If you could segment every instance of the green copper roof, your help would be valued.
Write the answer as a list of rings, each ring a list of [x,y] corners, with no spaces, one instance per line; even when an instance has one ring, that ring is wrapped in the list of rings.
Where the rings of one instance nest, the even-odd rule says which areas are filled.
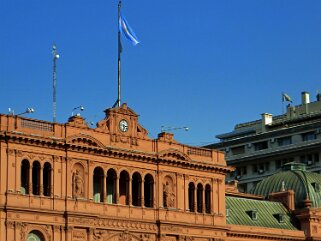
[[[307,198],[312,201],[312,207],[321,207],[321,175],[317,173],[310,172],[305,170],[305,167],[292,163],[283,168],[283,171],[273,175],[264,179],[255,186],[250,192],[252,194],[263,195],[266,199],[270,193],[283,191],[282,189],[294,191],[295,205],[296,208],[300,208],[304,207],[303,201]]]
[[[226,203],[227,215],[226,219],[228,224],[263,227],[293,230],[298,230],[292,221],[290,214],[287,210],[282,203],[262,200],[258,200],[243,198],[238,197],[226,196]],[[253,213],[256,213],[257,218],[253,217]],[[284,218],[281,221],[280,217]]]

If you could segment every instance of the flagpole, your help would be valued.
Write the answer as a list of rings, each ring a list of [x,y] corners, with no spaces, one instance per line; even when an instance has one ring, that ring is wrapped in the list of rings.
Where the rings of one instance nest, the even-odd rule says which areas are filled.
[[[121,47],[122,49],[121,42],[121,35],[119,27],[118,30],[118,91],[117,106],[120,107],[120,103],[121,99],[120,100],[121,90]],[[118,7],[118,23],[117,23],[119,26],[120,14],[121,4],[121,0],[119,0]]]

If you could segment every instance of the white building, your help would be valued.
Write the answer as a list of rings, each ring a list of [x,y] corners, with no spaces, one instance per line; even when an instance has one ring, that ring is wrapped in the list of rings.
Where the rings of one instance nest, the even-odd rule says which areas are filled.
[[[316,102],[310,102],[310,97],[308,92],[302,92],[302,104],[295,106],[288,105],[285,114],[273,117],[271,114],[263,113],[261,119],[244,123],[237,124],[232,132],[221,134],[216,136],[221,142],[206,146],[212,148],[217,148],[225,151],[227,163],[236,167],[236,171],[228,179],[238,179],[240,191],[248,192],[258,181],[276,172],[286,163],[291,162],[306,163],[308,170],[321,173],[321,163],[320,159],[321,145],[321,94],[318,93]]]

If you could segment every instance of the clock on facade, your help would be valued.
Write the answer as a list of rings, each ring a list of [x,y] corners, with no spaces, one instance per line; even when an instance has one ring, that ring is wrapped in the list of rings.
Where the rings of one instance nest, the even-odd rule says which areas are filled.
[[[125,132],[129,131],[128,130],[128,125],[127,121],[123,119],[123,121],[122,119],[119,123],[119,127],[120,131]]]

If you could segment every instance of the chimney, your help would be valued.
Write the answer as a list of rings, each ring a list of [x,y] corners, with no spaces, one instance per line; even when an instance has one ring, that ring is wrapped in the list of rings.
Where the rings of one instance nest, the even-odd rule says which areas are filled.
[[[310,96],[308,92],[304,91],[305,92],[301,92],[302,101],[302,105],[310,103]]]
[[[262,132],[266,131],[266,126],[268,126],[272,124],[272,114],[267,113],[263,113],[262,115],[261,113],[262,119]]]

